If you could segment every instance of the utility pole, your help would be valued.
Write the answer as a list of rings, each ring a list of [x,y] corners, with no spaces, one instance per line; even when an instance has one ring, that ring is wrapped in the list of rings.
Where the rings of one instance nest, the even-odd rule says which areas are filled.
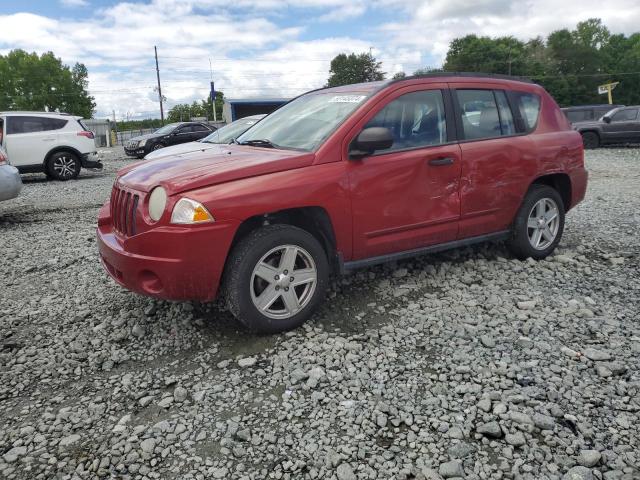
[[[161,120],[161,124],[164,125],[163,99],[161,89],[160,76],[158,63],[157,48],[158,47],[154,46],[155,58],[157,78],[157,83],[159,98],[160,108]]]
[[[217,122],[216,102],[216,97],[214,84],[213,77],[213,72],[212,67],[211,58],[209,58],[210,68],[210,94],[212,101],[212,107],[214,119],[214,122]]]

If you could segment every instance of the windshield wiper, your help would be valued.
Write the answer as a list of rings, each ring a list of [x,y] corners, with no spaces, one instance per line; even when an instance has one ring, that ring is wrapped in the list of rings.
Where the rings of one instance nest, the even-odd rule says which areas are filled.
[[[252,140],[248,140],[241,142],[238,143],[241,145],[245,145],[261,147],[268,148],[277,148],[277,145],[273,144],[270,140],[266,139],[254,139]]]

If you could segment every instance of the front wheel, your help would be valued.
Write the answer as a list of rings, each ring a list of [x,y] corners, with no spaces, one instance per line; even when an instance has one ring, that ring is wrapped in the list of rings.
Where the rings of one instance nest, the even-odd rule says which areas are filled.
[[[77,178],[80,172],[81,167],[79,159],[75,154],[65,151],[52,154],[47,161],[46,168],[47,177],[56,180],[64,181]]]
[[[598,135],[594,132],[583,132],[582,135],[583,145],[585,149],[594,149],[599,147],[600,143],[600,139]]]
[[[256,230],[239,242],[230,255],[226,268],[224,287],[227,306],[234,316],[250,329],[263,333],[274,333],[293,329],[303,324],[312,314],[324,297],[327,288],[329,268],[326,254],[322,246],[315,237],[306,231],[290,225],[269,225]]]
[[[509,248],[516,257],[520,259],[532,258],[537,259],[543,259],[553,252],[562,237],[565,220],[565,211],[562,199],[556,190],[546,185],[533,185],[527,194],[517,214],[513,224],[512,236],[508,243]]]

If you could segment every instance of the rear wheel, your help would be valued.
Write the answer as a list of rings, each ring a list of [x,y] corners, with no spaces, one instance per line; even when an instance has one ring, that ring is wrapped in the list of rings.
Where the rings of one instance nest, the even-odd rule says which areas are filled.
[[[312,314],[324,297],[328,281],[329,268],[326,253],[317,239],[304,230],[288,225],[269,225],[256,230],[240,241],[231,254],[227,263],[224,283],[226,302],[233,315],[250,329],[264,333],[274,333],[296,328],[306,321]]]
[[[552,253],[561,239],[564,227],[565,217],[564,205],[561,197],[555,189],[546,185],[533,185],[527,194],[516,216],[513,226],[512,237],[509,241],[509,247],[516,257],[523,259],[529,258],[542,259]]]
[[[46,172],[48,177],[57,180],[64,181],[77,178],[80,172],[81,166],[77,155],[66,151],[53,153],[48,159],[46,166]]]
[[[600,143],[600,139],[598,135],[594,132],[583,132],[582,135],[583,145],[585,149],[594,149],[599,147]]]

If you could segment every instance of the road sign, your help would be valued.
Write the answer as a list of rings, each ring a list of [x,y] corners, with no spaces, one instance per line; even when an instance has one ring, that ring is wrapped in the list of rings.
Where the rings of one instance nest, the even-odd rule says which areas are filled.
[[[612,95],[611,93],[614,88],[620,83],[618,82],[612,82],[610,83],[598,86],[598,93],[601,94],[608,94],[608,98],[609,104],[612,104]]]

